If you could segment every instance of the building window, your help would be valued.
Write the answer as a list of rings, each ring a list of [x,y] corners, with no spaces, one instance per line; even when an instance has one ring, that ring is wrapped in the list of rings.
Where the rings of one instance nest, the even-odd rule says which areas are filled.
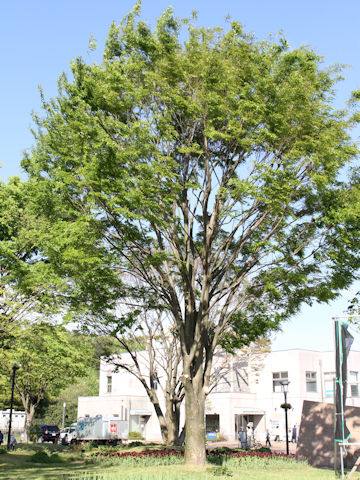
[[[285,372],[273,372],[273,392],[281,392],[281,383],[284,381],[288,381],[288,373],[287,371]]]
[[[324,383],[325,397],[333,397],[334,395],[334,388],[335,372],[325,372],[324,375]]]
[[[112,391],[112,376],[107,376],[107,393],[111,393]]]
[[[317,376],[316,372],[311,372],[307,371],[306,374],[306,391],[309,392],[317,392]]]
[[[349,374],[350,392],[352,397],[357,397],[359,396],[358,379],[358,372],[350,371]]]

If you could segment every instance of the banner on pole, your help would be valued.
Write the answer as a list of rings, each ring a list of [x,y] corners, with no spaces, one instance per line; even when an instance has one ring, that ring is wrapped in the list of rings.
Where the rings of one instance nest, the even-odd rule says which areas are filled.
[[[347,359],[354,339],[348,330],[348,326],[346,323],[337,321],[335,323],[335,347],[336,369],[335,394],[335,423],[335,441],[340,442],[348,440],[351,434],[346,426],[344,415],[344,411],[347,394],[347,378],[348,374],[347,369]]]

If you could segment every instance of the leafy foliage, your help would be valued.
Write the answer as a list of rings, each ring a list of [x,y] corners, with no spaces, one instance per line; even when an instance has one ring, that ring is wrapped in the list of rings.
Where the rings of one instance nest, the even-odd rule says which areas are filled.
[[[65,424],[68,425],[77,421],[78,396],[94,396],[98,395],[99,388],[98,369],[92,368],[87,370],[87,374],[80,378],[74,379],[74,383],[67,385],[55,396],[47,397],[45,405],[40,404],[41,410],[37,415],[37,423],[40,416],[42,424],[55,424],[60,426],[62,422],[63,404],[66,403],[65,416]]]
[[[46,254],[61,276],[70,277],[76,290],[75,303],[83,305],[83,312],[102,313],[103,322],[117,320],[119,333],[131,328],[142,311],[167,311],[176,324],[169,333],[179,338],[182,350],[183,374],[187,414],[186,461],[205,463],[203,425],[205,397],[209,389],[213,355],[219,343],[229,351],[247,345],[275,328],[306,303],[330,301],[355,278],[359,265],[359,180],[356,174],[349,180],[346,169],[359,152],[349,135],[349,129],[358,122],[356,115],[333,109],[332,100],[340,69],[322,69],[320,57],[307,47],[290,50],[286,40],[258,42],[233,21],[229,30],[198,28],[189,20],[178,20],[170,7],[159,19],[154,31],[139,18],[140,3],[118,25],[112,24],[101,64],[88,65],[81,57],[72,62],[73,79],[59,78],[59,97],[48,101],[43,96],[43,116],[37,115],[36,146],[22,162],[39,191],[49,199],[43,207],[50,224]],[[188,33],[183,43],[181,30],[185,27]],[[127,307],[119,311],[120,302]]]
[[[46,260],[39,247],[40,242],[39,232],[46,230],[46,219],[35,213],[36,200],[37,196],[32,184],[21,182],[19,178],[15,177],[10,179],[8,184],[0,183],[0,323],[0,347],[5,348],[11,348],[14,334],[19,325],[30,316],[34,317],[41,310],[41,314],[53,313],[57,306],[63,280],[55,274],[51,264]],[[58,297],[53,294],[55,290]]]
[[[17,363],[22,365],[16,373],[15,388],[16,393],[20,398],[26,414],[26,428],[28,433],[34,415],[41,401],[47,396],[53,396],[57,394],[66,386],[72,383],[76,378],[85,374],[91,358],[91,351],[88,346],[72,335],[62,327],[55,326],[45,322],[23,324],[18,330],[15,336],[11,350],[4,350],[0,352],[0,364],[3,375],[6,379],[11,377],[12,364]],[[10,390],[8,390],[8,400],[10,397]]]

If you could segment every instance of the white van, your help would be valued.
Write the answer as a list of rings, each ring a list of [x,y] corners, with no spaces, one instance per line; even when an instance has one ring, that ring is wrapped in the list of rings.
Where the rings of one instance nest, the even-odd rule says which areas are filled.
[[[76,437],[77,423],[72,423],[69,427],[65,427],[65,428],[61,430],[59,439],[58,443],[61,443],[63,438],[67,435],[67,439],[68,443],[71,443],[74,439],[75,441]]]

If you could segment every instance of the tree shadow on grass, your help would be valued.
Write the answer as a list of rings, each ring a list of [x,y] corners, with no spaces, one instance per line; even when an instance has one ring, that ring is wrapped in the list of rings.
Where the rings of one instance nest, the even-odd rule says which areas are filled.
[[[45,479],[49,480],[52,479],[62,479],[75,473],[90,473],[99,471],[99,466],[95,465],[86,465],[83,461],[75,462],[65,462],[58,464],[35,464],[27,461],[28,457],[26,456],[22,456],[25,457],[24,462],[19,465],[0,464],[0,480],[15,479],[29,479],[33,480],[38,479],[38,480]]]

